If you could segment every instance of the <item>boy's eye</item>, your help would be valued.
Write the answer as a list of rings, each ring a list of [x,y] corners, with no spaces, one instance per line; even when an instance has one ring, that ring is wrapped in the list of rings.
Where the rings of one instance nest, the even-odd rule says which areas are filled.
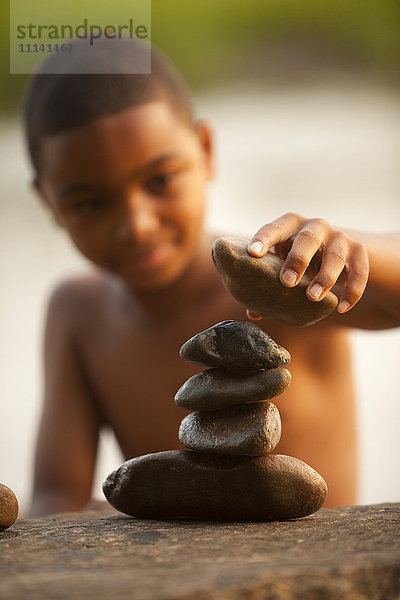
[[[165,173],[151,176],[147,183],[147,187],[149,191],[156,194],[165,191],[175,178],[177,174],[172,172],[170,173]]]
[[[95,198],[83,200],[73,204],[71,208],[73,212],[80,214],[91,214],[96,212],[100,210],[104,207],[104,202],[102,199]]]

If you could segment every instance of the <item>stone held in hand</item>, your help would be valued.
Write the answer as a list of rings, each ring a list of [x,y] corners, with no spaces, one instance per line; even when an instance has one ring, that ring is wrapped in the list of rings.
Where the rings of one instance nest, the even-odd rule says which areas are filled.
[[[5,530],[11,526],[16,521],[18,514],[18,502],[16,497],[13,491],[8,487],[0,483],[0,532]]]
[[[233,297],[248,309],[260,315],[289,325],[301,327],[311,325],[332,313],[336,308],[338,299],[332,292],[328,292],[324,299],[318,302],[313,302],[306,297],[306,289],[311,281],[310,275],[306,272],[299,283],[293,288],[286,287],[279,281],[279,274],[284,260],[270,252],[262,257],[253,257],[247,252],[248,241],[242,238],[223,237],[216,239],[212,247],[212,256],[214,264],[220,275],[224,285]]]
[[[181,387],[175,396],[175,405],[191,410],[213,410],[242,403],[269,399],[281,395],[291,383],[291,374],[287,369],[283,368],[264,370],[242,375],[235,375],[218,368],[210,368],[189,378]]]
[[[268,335],[253,323],[228,320],[217,324],[195,335],[181,346],[180,355],[183,360],[208,367],[217,367],[236,372],[252,372],[262,369],[271,369],[287,365],[290,361],[290,353],[278,344]]]
[[[304,462],[288,456],[272,454],[257,458],[237,456],[201,454],[196,452],[175,450],[150,454],[129,460],[112,473],[103,484],[103,491],[110,504],[120,511],[133,517],[163,519],[184,517],[194,519],[228,521],[262,521],[295,519],[311,514],[321,507],[327,494],[327,485],[318,473]]]
[[[281,421],[279,411],[274,404],[267,402],[253,402],[211,411],[192,412],[182,420],[179,430],[179,439],[182,445],[187,449],[199,452],[214,453],[247,456],[262,456],[273,451],[281,438]]]

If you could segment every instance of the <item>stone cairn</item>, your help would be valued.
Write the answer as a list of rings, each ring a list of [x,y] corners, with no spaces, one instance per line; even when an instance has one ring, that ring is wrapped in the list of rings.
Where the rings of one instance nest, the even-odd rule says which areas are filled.
[[[8,487],[0,483],[0,532],[4,531],[14,524],[17,518],[18,514],[18,502],[16,497],[13,491]]]
[[[281,422],[278,408],[267,400],[279,395],[290,385],[290,372],[284,368],[290,361],[290,354],[254,324],[246,322],[224,321],[196,335],[183,345],[180,352],[181,358],[209,368],[187,380],[174,397],[178,406],[195,411],[184,417],[179,430],[180,443],[187,449],[154,453],[129,460],[111,474],[103,484],[103,490],[109,502],[118,510],[132,516],[144,518],[193,518],[203,520],[238,521],[261,520],[284,520],[302,517],[315,512],[322,505],[327,493],[326,483],[318,473],[305,463],[292,457],[272,453],[281,436]]]
[[[284,368],[290,361],[290,354],[275,342],[257,326],[246,322],[224,321],[198,334],[186,342],[180,350],[180,356],[184,360],[210,368],[192,377],[184,383],[175,396],[176,405],[194,411],[184,418],[179,429],[179,440],[185,448],[199,452],[244,456],[263,456],[271,453],[279,442],[281,435],[281,421],[278,409],[273,403],[263,401],[280,395],[290,384],[291,378],[290,372]]]

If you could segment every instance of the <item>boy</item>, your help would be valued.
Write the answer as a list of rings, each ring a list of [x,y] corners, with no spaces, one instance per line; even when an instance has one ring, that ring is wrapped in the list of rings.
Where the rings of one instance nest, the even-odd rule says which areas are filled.
[[[159,54],[153,51],[152,75],[35,75],[26,100],[25,121],[29,149],[35,172],[34,186],[58,223],[93,267],[56,287],[49,304],[45,340],[45,400],[37,447],[32,513],[36,515],[83,509],[90,497],[99,430],[104,424],[112,427],[126,458],[179,447],[177,431],[184,412],[173,405],[173,396],[184,381],[200,369],[179,360],[178,349],[190,336],[224,319],[246,320],[246,311],[225,290],[210,258],[210,247],[216,236],[203,231],[206,184],[213,174],[211,133],[206,123],[194,121],[188,92],[175,71]],[[292,354],[291,369],[293,385],[275,401],[282,414],[283,434],[277,452],[298,457],[313,466],[327,480],[329,491],[327,507],[356,502],[356,439],[348,331],[350,327],[376,329],[400,326],[400,237],[339,231],[320,219],[309,219],[289,213],[260,228],[249,244],[249,252],[260,257],[272,248],[286,259],[281,274],[282,285],[295,286],[312,260],[316,274],[307,291],[310,301],[319,301],[330,288],[339,296],[338,311],[312,327],[297,329],[264,319],[257,323]],[[138,47],[137,42],[113,40],[113,44],[98,43],[99,57],[116,63],[129,60]],[[89,61],[79,40],[74,42],[74,59]]]

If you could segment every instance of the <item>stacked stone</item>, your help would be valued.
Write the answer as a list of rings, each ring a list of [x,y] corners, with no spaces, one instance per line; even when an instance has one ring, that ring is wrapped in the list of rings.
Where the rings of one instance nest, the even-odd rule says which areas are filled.
[[[271,453],[280,439],[281,424],[278,408],[266,400],[281,394],[290,383],[290,374],[284,367],[290,361],[290,354],[254,324],[224,321],[200,333],[185,343],[181,349],[182,358],[210,368],[190,378],[176,394],[175,401],[178,406],[195,410],[183,419],[179,432],[180,441],[189,450],[172,450],[144,455],[127,461],[111,474],[103,484],[103,491],[108,501],[118,510],[134,517],[163,519],[178,518],[191,518],[203,520],[242,521],[288,520],[309,515],[320,508],[327,494],[327,486],[322,477],[307,464],[295,458]]]
[[[281,420],[277,407],[266,400],[279,396],[290,384],[291,379],[290,372],[284,368],[290,361],[290,353],[280,346],[256,325],[246,322],[224,321],[196,335],[182,346],[180,356],[184,360],[210,368],[192,377],[184,383],[175,396],[175,403],[180,407],[195,411],[184,417],[179,430],[179,440],[185,448],[198,452],[257,457],[271,453],[279,442],[281,434]]]
[[[307,298],[306,291],[314,275],[312,267],[307,269],[300,281],[295,287],[289,288],[282,285],[279,277],[284,261],[278,256],[269,251],[262,257],[253,257],[247,252],[248,240],[241,238],[233,238],[223,237],[215,240],[212,247],[212,259],[226,289],[241,304],[254,313],[291,326],[302,327],[311,325],[326,317],[334,311],[339,300],[333,292],[328,292],[321,301],[313,302]]]

